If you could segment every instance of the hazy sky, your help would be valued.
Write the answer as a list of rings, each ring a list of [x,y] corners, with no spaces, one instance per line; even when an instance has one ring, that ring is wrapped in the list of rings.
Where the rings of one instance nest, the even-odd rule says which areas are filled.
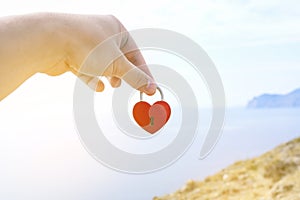
[[[38,74],[27,81],[15,92],[0,102],[0,158],[1,162],[0,173],[0,199],[104,199],[113,199],[98,197],[123,194],[122,189],[129,195],[142,195],[146,191],[148,196],[161,195],[178,189],[189,178],[203,178],[198,175],[210,174],[237,158],[244,159],[263,150],[256,147],[262,146],[264,151],[279,141],[286,141],[290,134],[295,134],[292,126],[277,124],[279,128],[268,119],[267,125],[273,127],[264,133],[271,137],[261,137],[259,130],[265,130],[265,124],[255,127],[254,133],[258,132],[256,140],[252,133],[245,136],[240,130],[239,116],[229,116],[228,119],[236,122],[225,126],[226,133],[221,139],[226,138],[230,142],[219,145],[219,154],[202,162],[197,162],[198,150],[203,140],[198,136],[186,159],[178,163],[167,170],[142,176],[132,176],[118,173],[101,165],[90,156],[79,141],[73,117],[73,93],[75,77],[68,73],[58,77],[54,77]],[[171,0],[154,0],[150,1],[134,0],[53,0],[33,1],[10,0],[0,4],[0,16],[46,11],[92,14],[112,14],[118,17],[128,29],[147,28],[152,27],[169,29],[183,34],[191,38],[205,49],[216,65],[224,84],[228,106],[244,105],[254,96],[265,92],[276,93],[286,93],[300,86],[300,0],[211,0],[191,0],[187,1]],[[200,113],[202,130],[208,115]],[[95,113],[104,114],[96,105]],[[146,56],[147,62],[152,63],[152,56]],[[96,103],[102,104],[101,93]],[[244,140],[246,145],[239,143],[239,139]],[[235,132],[240,136],[233,138]],[[186,80],[192,75],[186,74]],[[276,134],[279,129],[282,135]],[[227,152],[225,157],[222,152]],[[147,184],[152,186],[147,189]]]
[[[48,11],[69,12],[74,13],[113,14],[119,18],[129,30],[139,28],[156,27],[170,29],[186,35],[195,41],[204,48],[215,63],[223,80],[228,106],[243,105],[254,96],[264,92],[277,93],[286,93],[300,86],[299,80],[300,70],[300,2],[296,0],[281,1],[277,0],[243,0],[237,1],[216,0],[212,1],[206,0],[193,0],[189,1],[169,0],[142,1],[134,0],[123,1],[119,0],[91,0],[63,1],[59,0],[39,1],[28,0],[24,1],[11,0],[1,5],[0,10],[1,15],[11,15],[31,12]],[[39,88],[30,88],[32,95]],[[69,75],[65,75],[65,81],[69,81]],[[29,90],[25,85],[21,90]],[[47,84],[48,80],[41,84]],[[147,58],[148,63],[152,61]]]

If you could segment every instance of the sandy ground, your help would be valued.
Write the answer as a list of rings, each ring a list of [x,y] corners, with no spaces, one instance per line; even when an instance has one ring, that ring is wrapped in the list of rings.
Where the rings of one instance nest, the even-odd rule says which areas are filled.
[[[237,162],[214,175],[206,178],[205,180],[199,182],[191,180],[182,188],[174,193],[161,197],[154,197],[154,200],[242,200],[300,200],[300,138],[299,138],[284,144],[256,158]]]

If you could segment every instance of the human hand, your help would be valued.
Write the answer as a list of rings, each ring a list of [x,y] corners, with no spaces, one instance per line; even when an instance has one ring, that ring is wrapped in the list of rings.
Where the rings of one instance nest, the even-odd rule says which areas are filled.
[[[106,76],[113,87],[119,87],[122,78],[133,87],[149,95],[155,94],[156,84],[149,70],[141,53],[138,49],[134,41],[125,28],[115,17],[107,15],[83,15],[69,14],[47,13],[34,14],[4,17],[0,18],[0,101],[12,92],[25,81],[33,75],[39,72],[54,76],[70,71],[76,75],[95,91],[104,91],[104,85],[98,76]],[[116,37],[110,37],[117,34]]]
[[[67,71],[71,71],[76,75],[90,87],[97,91],[103,91],[105,85],[97,76],[106,76],[113,87],[118,87],[121,83],[121,78],[133,87],[149,95],[155,94],[156,88],[156,84],[148,68],[142,55],[131,36],[122,24],[113,16],[106,16],[66,15],[57,14],[48,16],[49,20],[55,22],[59,28],[61,22],[65,24],[60,28],[64,31],[58,31],[61,35],[58,40],[67,54],[63,59],[66,66],[57,65],[45,72],[50,75],[57,75]]]

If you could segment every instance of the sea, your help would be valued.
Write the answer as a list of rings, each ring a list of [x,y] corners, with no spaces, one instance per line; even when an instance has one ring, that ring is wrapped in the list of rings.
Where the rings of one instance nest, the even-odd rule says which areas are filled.
[[[11,200],[64,200],[68,199],[77,200],[149,200],[156,196],[161,196],[178,190],[189,180],[201,180],[240,160],[249,159],[262,154],[281,144],[300,136],[300,108],[260,109],[249,109],[241,107],[231,108],[226,108],[226,115],[221,135],[211,153],[203,159],[199,157],[204,135],[197,136],[187,151],[172,165],[151,173],[135,174],[120,172],[110,168],[100,163],[89,154],[76,131],[70,105],[69,112],[61,112],[59,116],[55,110],[45,110],[45,105],[35,105],[35,110],[27,110],[24,106],[23,111],[0,107],[0,118],[1,122],[0,133],[0,199]],[[205,117],[210,115],[206,109],[198,111]],[[164,130],[163,134],[168,134],[168,130]]]

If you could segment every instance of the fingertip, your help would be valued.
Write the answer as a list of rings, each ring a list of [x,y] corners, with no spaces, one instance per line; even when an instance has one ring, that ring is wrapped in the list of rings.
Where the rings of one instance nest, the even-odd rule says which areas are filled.
[[[99,80],[96,87],[96,92],[100,92],[104,91],[105,86],[103,82]]]
[[[156,83],[152,82],[149,81],[148,85],[145,87],[144,88],[144,93],[146,93],[146,94],[151,96],[154,95],[157,89],[157,87]]]
[[[113,88],[116,88],[120,86],[121,84],[121,79],[116,77],[112,77],[110,80],[110,83]]]

